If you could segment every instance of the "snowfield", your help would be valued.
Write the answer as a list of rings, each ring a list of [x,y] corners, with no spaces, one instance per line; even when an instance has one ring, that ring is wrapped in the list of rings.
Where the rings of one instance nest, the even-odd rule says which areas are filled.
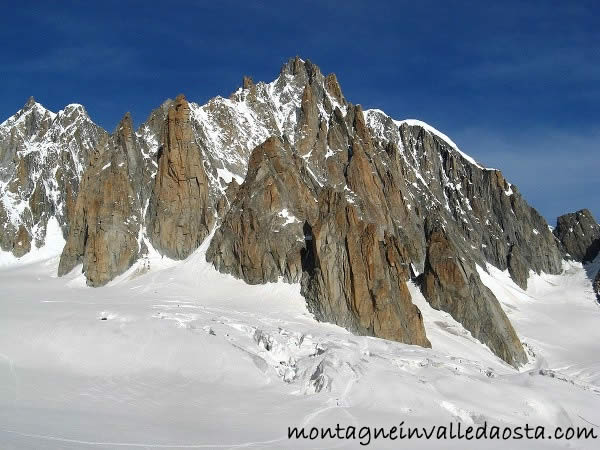
[[[297,285],[278,284],[251,286],[215,271],[204,259],[208,241],[183,263],[162,259],[155,253],[103,288],[87,288],[79,267],[63,279],[55,277],[61,245],[36,250],[24,260],[0,260],[0,449],[171,448],[361,448],[360,440],[288,440],[287,427],[361,426],[390,427],[404,422],[404,427],[458,424],[475,426],[485,423],[501,426],[593,427],[600,436],[600,310],[585,272],[599,269],[600,258],[590,268],[566,262],[562,276],[532,275],[527,292],[513,284],[507,274],[489,266],[489,274],[479,269],[485,284],[495,292],[529,352],[530,363],[518,371],[503,363],[450,316],[430,308],[414,284],[409,286],[414,301],[422,311],[433,350],[367,337],[355,336],[337,326],[316,322],[306,308]],[[598,448],[598,440],[438,441],[434,440],[404,441],[370,440],[371,448]]]

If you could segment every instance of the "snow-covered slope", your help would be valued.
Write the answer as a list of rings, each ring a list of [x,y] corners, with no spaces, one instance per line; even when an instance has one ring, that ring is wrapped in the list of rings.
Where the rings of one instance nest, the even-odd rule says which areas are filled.
[[[599,309],[583,267],[577,264],[566,265],[562,276],[534,276],[527,292],[515,286],[504,272],[480,272],[485,283],[494,290],[530,352],[530,365],[517,371],[499,360],[447,314],[432,309],[411,283],[410,292],[423,314],[432,350],[368,337],[357,337],[334,325],[318,323],[309,314],[296,285],[281,284],[252,286],[218,273],[204,261],[205,245],[183,262],[168,261],[155,253],[101,290],[86,287],[83,275],[74,273],[64,278],[55,278],[58,257],[0,269],[3,300],[0,304],[0,443],[2,448],[78,449],[83,448],[359,448],[359,441],[288,441],[287,426],[394,426],[403,421],[405,427],[455,423],[523,426],[527,423],[547,427],[589,426],[600,423]],[[420,448],[507,448],[595,448],[595,441],[424,441],[410,443]],[[370,443],[375,448],[397,448],[399,442],[380,440]]]

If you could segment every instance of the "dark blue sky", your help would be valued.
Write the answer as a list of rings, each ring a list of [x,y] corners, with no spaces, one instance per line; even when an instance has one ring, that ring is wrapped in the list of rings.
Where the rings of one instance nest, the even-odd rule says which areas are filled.
[[[106,0],[101,2],[26,2],[21,6],[4,6],[0,24],[2,42],[0,116],[2,120],[19,109],[30,95],[54,111],[71,102],[84,103],[94,121],[111,131],[125,112],[130,110],[137,124],[143,122],[154,107],[183,91],[189,99],[202,103],[216,95],[228,95],[240,85],[242,75],[249,74],[256,80],[272,81],[287,58],[298,55],[316,62],[324,73],[335,72],[348,99],[367,108],[379,108],[396,118],[419,118],[444,131],[464,150],[484,164],[502,169],[508,179],[516,184],[528,200],[553,224],[557,215],[588,206],[600,220],[600,7],[597,1],[365,1],[265,2],[261,1],[143,2]]]

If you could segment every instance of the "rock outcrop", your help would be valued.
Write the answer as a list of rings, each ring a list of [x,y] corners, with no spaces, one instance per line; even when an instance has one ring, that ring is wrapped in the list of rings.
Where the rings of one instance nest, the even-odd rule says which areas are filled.
[[[253,151],[248,164],[248,173],[244,182],[237,191],[234,199],[220,226],[215,233],[207,253],[207,260],[212,262],[218,270],[231,274],[251,284],[274,282],[281,277],[287,282],[298,282],[302,274],[300,255],[304,246],[303,223],[309,218],[315,217],[317,208],[315,196],[315,188],[304,168],[302,159],[293,154],[290,149],[285,147],[279,138],[271,137]]]
[[[593,288],[596,295],[598,301],[600,302],[600,270],[599,270],[593,282]]]
[[[358,216],[356,208],[347,202],[344,195],[326,188],[319,197],[319,216],[312,226],[307,221],[304,226],[306,248],[301,256],[304,273],[301,292],[306,299],[309,308],[318,319],[335,323],[355,332],[427,347],[431,346],[426,336],[420,311],[412,302],[406,283],[409,278],[409,260],[402,246],[395,237],[384,232],[380,226],[362,221]]]
[[[201,244],[210,231],[215,220],[215,209],[209,200],[209,181],[204,167],[202,154],[195,138],[190,120],[190,107],[184,96],[180,94],[169,108],[164,130],[162,145],[159,151],[157,172],[146,219],[150,241],[159,252],[174,259],[184,259]]]
[[[499,356],[511,365],[518,366],[526,362],[527,358],[520,341],[510,322],[493,293],[483,284],[473,264],[454,242],[453,238],[448,235],[442,222],[433,219],[426,222],[427,250],[424,273],[422,274],[421,287],[423,294],[433,308],[443,310],[451,314],[453,318],[462,324],[476,338],[487,345]]]
[[[553,232],[562,245],[567,257],[584,262],[592,261],[600,251],[600,227],[589,210],[585,209],[572,213],[566,214],[558,217],[556,226]]]
[[[23,256],[31,250],[31,237],[22,223],[18,229],[15,238],[14,237],[13,252],[14,256],[19,257]]]
[[[512,245],[507,258],[507,264],[509,273],[511,277],[516,284],[526,290],[529,273],[528,265],[526,261],[522,257],[518,246]]]
[[[535,272],[559,273],[561,269],[561,254],[545,220],[537,211],[527,204],[515,186],[507,182],[500,171],[483,167],[458,151],[455,145],[444,140],[438,132],[409,122],[400,124],[400,131],[403,137],[403,146],[410,148],[412,142],[417,154],[421,151],[427,156],[419,161],[425,182],[422,190],[427,201],[438,204],[438,210],[447,220],[448,234],[461,237],[456,243],[477,264],[483,267],[487,261],[502,270],[509,269],[515,282],[525,289],[530,269]],[[431,210],[426,205],[420,207]]]
[[[128,114],[120,123],[113,138],[101,143],[92,154],[90,164],[84,173],[65,247],[61,256],[58,272],[59,277],[69,272],[77,265],[82,263],[87,282],[90,286],[101,286],[126,270],[137,260],[140,250],[138,239],[141,225],[140,207],[140,199],[135,193],[134,180],[140,180],[138,153],[134,151],[137,145],[130,116]]]

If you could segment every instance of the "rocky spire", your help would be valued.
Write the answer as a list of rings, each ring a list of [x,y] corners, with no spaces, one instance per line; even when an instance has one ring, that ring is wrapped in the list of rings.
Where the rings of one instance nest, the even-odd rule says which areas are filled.
[[[214,222],[214,208],[209,199],[209,181],[203,163],[202,153],[196,142],[190,119],[190,107],[184,95],[180,94],[169,108],[164,127],[163,138],[159,152],[158,167],[147,216],[148,231],[151,242],[160,253],[175,259],[183,259],[196,249],[208,234]]]
[[[319,217],[311,224],[307,223],[305,227],[306,249],[303,254],[302,294],[306,298],[309,308],[319,320],[334,322],[355,332],[427,347],[432,346],[426,336],[420,311],[412,302],[406,283],[409,278],[409,260],[402,244],[393,236],[381,232],[377,225],[360,219],[355,208],[346,201],[345,195],[327,188],[319,196]]]
[[[332,73],[325,77],[325,88],[327,91],[339,104],[344,105],[347,103],[342,93],[341,88],[338,82],[336,75]]]
[[[60,276],[70,272],[77,264],[82,263],[87,282],[90,286],[100,286],[126,271],[138,257],[140,252],[138,237],[141,224],[141,204],[134,187],[141,183],[137,166],[140,152],[130,115],[126,114],[119,124],[113,136],[102,141],[95,149],[91,157],[89,167],[85,170],[76,202],[67,240],[60,259],[58,274]]]
[[[281,70],[281,74],[286,74],[294,76],[302,73],[306,73],[305,68],[305,62],[298,56],[297,56],[287,61],[282,67]]]
[[[250,157],[246,179],[237,192],[226,215],[212,240],[206,256],[220,271],[231,274],[252,284],[275,282],[281,277],[290,282],[298,282],[302,276],[301,253],[304,246],[303,227],[304,222],[315,217],[317,208],[315,196],[315,186],[303,166],[303,161],[292,153],[278,137],[271,137],[254,149]]]

